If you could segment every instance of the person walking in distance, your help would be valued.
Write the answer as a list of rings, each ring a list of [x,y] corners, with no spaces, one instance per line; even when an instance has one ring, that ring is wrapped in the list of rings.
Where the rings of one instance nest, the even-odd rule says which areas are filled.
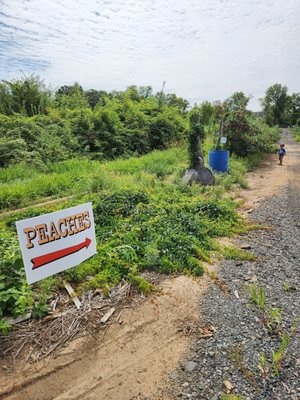
[[[277,151],[277,152],[279,156],[279,165],[284,165],[282,164],[283,158],[286,154],[286,151],[284,147],[285,146],[284,144],[280,144],[280,148]]]

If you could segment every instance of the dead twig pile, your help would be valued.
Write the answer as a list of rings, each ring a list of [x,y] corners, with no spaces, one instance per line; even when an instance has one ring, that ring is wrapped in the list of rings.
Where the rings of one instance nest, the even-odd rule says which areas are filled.
[[[46,317],[40,320],[29,319],[26,321],[16,324],[12,332],[7,336],[0,336],[0,358],[9,357],[11,360],[11,367],[14,367],[16,358],[22,358],[29,362],[35,362],[58,352],[67,342],[76,337],[80,337],[90,334],[93,336],[100,331],[107,327],[107,325],[113,321],[122,322],[120,312],[114,312],[119,308],[133,296],[131,284],[123,280],[118,286],[112,289],[107,297],[104,297],[100,291],[90,291],[84,294],[81,298],[81,306],[78,310],[66,293],[59,292],[51,302],[51,306],[52,312]],[[57,304],[64,305],[57,309]]]

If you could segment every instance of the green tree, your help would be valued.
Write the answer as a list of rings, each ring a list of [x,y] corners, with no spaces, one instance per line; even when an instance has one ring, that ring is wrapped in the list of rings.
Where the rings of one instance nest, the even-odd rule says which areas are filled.
[[[274,128],[270,128],[263,120],[253,116],[253,114],[245,108],[239,108],[241,109],[227,111],[224,116],[223,123],[223,133],[227,138],[227,147],[230,152],[242,157],[255,153],[268,151],[271,145],[279,139],[278,129]]]
[[[14,108],[13,99],[10,92],[10,88],[8,84],[4,82],[3,82],[1,83],[0,84],[0,113],[3,114],[8,115],[12,115],[14,112]]]
[[[10,81],[3,81],[0,90],[1,109],[4,114],[9,115],[13,113],[20,113],[24,115],[31,116],[38,114],[42,114],[46,112],[46,109],[50,101],[50,93],[38,76],[32,75],[19,80]]]
[[[83,92],[82,86],[77,83],[72,84],[74,85],[64,85],[59,88],[56,92],[56,95],[59,96],[71,96],[75,93],[79,93],[78,92],[84,93]]]
[[[267,88],[265,96],[262,101],[263,108],[265,115],[267,123],[272,126],[275,125],[282,125],[286,123],[286,110],[288,103],[288,91],[287,87],[277,83]]]
[[[89,106],[88,101],[85,95],[81,86],[77,83],[73,84],[75,85],[69,86],[63,86],[56,91],[55,100],[55,107],[65,110],[67,109],[71,110],[75,110],[77,108],[86,108]]]
[[[236,92],[228,98],[225,102],[228,109],[231,110],[246,109],[250,99],[250,97],[246,96],[241,90],[240,92]]]
[[[285,119],[288,123],[290,125],[296,125],[298,120],[300,119],[300,93],[293,93],[292,95],[288,96],[287,103],[286,115]]]
[[[151,86],[140,86],[138,89],[138,91],[141,97],[145,99],[146,99],[152,96],[153,95],[153,91]]]
[[[89,90],[84,92],[85,96],[87,99],[89,106],[93,109],[99,104],[103,106],[104,104],[105,106],[105,97],[107,96],[107,92],[102,90],[99,90],[91,89]]]
[[[189,106],[189,102],[181,97],[177,97],[176,94],[172,93],[173,94],[166,94],[165,100],[168,105],[172,107],[176,107],[183,113],[185,113],[187,110]]]
[[[208,125],[213,118],[214,120],[215,114],[215,109],[212,104],[208,101],[205,101],[199,106],[200,120],[203,126],[206,125]]]

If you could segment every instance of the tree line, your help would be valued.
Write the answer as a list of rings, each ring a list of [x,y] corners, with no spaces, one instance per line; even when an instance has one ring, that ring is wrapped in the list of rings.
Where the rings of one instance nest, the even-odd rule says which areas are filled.
[[[249,98],[242,92],[235,93],[224,102],[204,102],[198,106],[191,107],[188,101],[172,93],[154,92],[150,86],[130,86],[124,91],[85,90],[77,83],[69,86],[65,85],[54,91],[49,90],[37,76],[32,75],[18,80],[0,82],[0,168],[15,163],[22,162],[42,168],[45,163],[61,161],[70,158],[85,156],[93,159],[102,160],[142,155],[156,149],[164,149],[173,144],[183,142],[188,135],[188,117],[191,112],[198,113],[199,119],[206,133],[213,136],[217,142],[220,131],[228,138],[228,148],[230,152],[242,156],[264,149],[274,137],[274,131],[270,130],[265,122],[274,125],[289,121],[294,124],[299,118],[299,94],[282,96],[286,88],[277,84],[267,90],[263,103],[265,121],[247,109]]]

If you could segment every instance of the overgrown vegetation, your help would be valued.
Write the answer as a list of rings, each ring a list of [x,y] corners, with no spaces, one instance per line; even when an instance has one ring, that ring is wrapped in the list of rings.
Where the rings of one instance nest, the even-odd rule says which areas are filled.
[[[61,87],[55,92],[51,92],[37,76],[31,76],[18,80],[0,83],[0,166],[4,167],[22,162],[31,167],[37,167],[43,171],[46,163],[53,163],[82,156],[101,161],[121,157],[125,158],[145,154],[155,149],[164,149],[175,143],[184,141],[188,132],[188,102],[174,94],[165,94],[161,92],[154,94],[150,86],[142,87],[131,86],[123,92],[113,91],[109,93],[101,90],[92,90],[84,91],[79,84]],[[228,139],[228,148],[230,152],[242,156],[265,151],[276,136],[275,131],[270,130],[264,122],[247,109],[248,99],[241,91],[234,94],[223,103],[212,104],[206,101],[202,104],[194,115],[199,115],[198,127],[203,134],[214,134],[222,124],[224,134]],[[219,135],[214,135],[215,146],[218,146]],[[293,104],[297,102],[297,95]]]
[[[220,106],[218,111],[222,118],[222,134],[227,137],[227,147],[231,154],[234,154],[242,157],[267,152],[270,147],[270,143],[274,143],[279,137],[277,128],[272,129],[262,120],[254,116],[247,108],[248,103],[250,98],[245,96],[242,92],[235,93]]]
[[[123,92],[85,91],[77,84],[70,86],[65,86],[52,93],[48,90],[38,77],[32,76],[21,80],[9,82],[5,81],[0,86],[0,167],[21,162],[43,168],[45,163],[62,161],[73,157],[84,156],[99,160],[104,160],[145,154],[155,149],[164,149],[171,144],[183,140],[187,126],[186,109],[189,103],[173,94],[165,95],[161,93],[153,94],[151,87],[140,87],[132,86]]]
[[[86,159],[75,159],[69,160],[59,163],[45,164],[42,172],[39,168],[29,167],[23,164],[0,169],[0,181],[1,185],[0,200],[0,209],[20,207],[30,204],[32,200],[36,200],[50,196],[54,196],[62,197],[62,193],[65,195],[90,193],[107,188],[120,187],[126,187],[127,183],[124,179],[124,174],[129,174],[128,179],[137,187],[142,175],[149,174],[159,178],[163,178],[179,169],[181,165],[185,165],[186,157],[186,152],[185,147],[169,149],[164,152],[154,152],[141,158],[130,158],[130,160],[117,160],[110,162],[100,164],[99,162]]]
[[[3,82],[0,86],[0,167],[0,181],[1,185],[0,208],[6,210],[32,205],[25,210],[14,213],[1,220],[0,257],[0,325],[3,333],[7,333],[8,327],[3,317],[14,316],[30,311],[34,317],[41,318],[48,310],[47,302],[53,290],[62,284],[58,275],[31,286],[26,283],[15,227],[15,221],[89,201],[93,201],[97,240],[97,255],[78,266],[63,273],[63,277],[73,283],[80,295],[81,291],[98,288],[105,294],[125,276],[141,291],[150,293],[154,288],[139,275],[144,270],[153,270],[163,273],[183,273],[201,276],[204,270],[202,263],[210,260],[211,252],[216,250],[212,237],[229,236],[241,230],[241,222],[237,216],[234,202],[222,195],[233,185],[246,186],[245,173],[259,161],[261,152],[266,150],[278,136],[277,130],[269,128],[246,109],[248,101],[242,93],[235,94],[223,104],[211,105],[208,101],[188,112],[188,102],[173,94],[153,93],[150,87],[130,87],[124,92],[85,91],[77,84],[62,87],[54,93],[50,92],[37,77],[32,76],[19,81]],[[188,132],[188,119],[195,114],[199,123],[197,133],[207,137],[202,147],[205,155],[218,139],[219,126],[223,125],[231,155],[229,175],[218,174],[215,187],[188,186],[181,183],[182,173],[188,166],[186,139]],[[252,259],[253,255],[229,247],[218,251],[224,258]],[[63,196],[72,196],[59,202],[35,207],[31,203]]]
[[[176,182],[187,162],[187,155],[185,150],[172,149],[165,152],[155,153],[138,159],[118,161],[104,164],[103,169],[109,175],[97,174],[91,178],[91,187],[95,188],[96,193],[80,197],[80,202],[92,200],[94,209],[98,246],[97,255],[77,267],[65,272],[64,277],[76,284],[79,291],[95,288],[106,290],[119,282],[125,275],[143,291],[150,291],[152,287],[139,279],[138,275],[142,270],[150,269],[165,273],[190,273],[198,276],[203,274],[202,260],[206,261],[212,249],[211,237],[231,235],[240,225],[233,202],[219,197],[225,189],[220,185],[206,190],[200,186],[186,186]],[[79,197],[62,204],[29,209],[12,215],[1,222],[4,235],[0,238],[0,252],[1,282],[6,291],[1,293],[1,315],[18,315],[34,307],[37,299],[41,305],[46,303],[45,292],[40,283],[31,287],[26,285],[19,247],[15,231],[15,221],[78,203]],[[164,169],[155,170],[167,153],[169,162]],[[51,286],[59,284],[58,278],[51,278],[51,284],[47,289],[48,297],[51,293]],[[185,161],[178,165],[180,152],[185,153]],[[156,163],[148,162],[151,156],[155,158]],[[44,311],[39,308],[36,315]]]
[[[292,129],[292,133],[297,142],[300,143],[300,119],[299,121],[299,125],[293,127]]]

